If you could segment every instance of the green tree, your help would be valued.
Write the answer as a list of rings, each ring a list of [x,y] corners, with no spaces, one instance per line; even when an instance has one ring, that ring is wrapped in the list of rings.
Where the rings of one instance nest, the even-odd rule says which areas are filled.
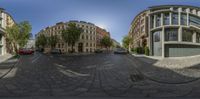
[[[47,36],[46,38],[44,34],[42,34],[38,36],[36,40],[36,45],[39,49],[41,47],[44,48],[47,44]]]
[[[18,23],[20,24],[14,24],[13,26],[9,27],[6,28],[6,32],[5,36],[7,41],[11,43],[10,45],[14,48],[15,52],[16,53],[17,53],[19,48],[23,48],[27,43],[31,35],[30,33],[32,29],[32,28],[28,21],[24,21],[22,22]]]
[[[123,45],[124,48],[129,49],[129,45],[132,44],[133,39],[129,36],[125,36],[122,41]]]
[[[71,45],[71,52],[74,52],[73,46],[74,47],[76,42],[79,40],[80,36],[83,31],[83,29],[81,28],[76,27],[76,24],[74,23],[69,23],[68,26],[68,28],[62,31],[62,37],[65,42],[70,45]]]
[[[57,36],[55,35],[53,35],[47,38],[47,42],[51,49],[51,50],[55,48],[58,41],[59,40]]]
[[[113,44],[113,43],[110,37],[106,36],[105,36],[101,39],[100,43],[101,45],[107,48],[111,47]]]

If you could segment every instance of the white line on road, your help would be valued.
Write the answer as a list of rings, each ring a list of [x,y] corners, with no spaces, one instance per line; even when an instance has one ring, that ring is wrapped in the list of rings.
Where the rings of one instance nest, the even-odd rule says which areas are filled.
[[[39,55],[33,59],[32,62],[33,63],[34,63],[43,55]]]

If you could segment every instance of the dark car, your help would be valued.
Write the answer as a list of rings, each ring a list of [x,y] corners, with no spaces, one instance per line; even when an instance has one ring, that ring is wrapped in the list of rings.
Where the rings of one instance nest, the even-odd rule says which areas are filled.
[[[103,53],[103,50],[99,49],[97,49],[96,48],[95,53]]]
[[[122,48],[117,48],[114,50],[114,54],[128,54],[128,51],[126,49]]]
[[[52,51],[51,49],[51,54],[62,54],[60,49],[53,49]]]
[[[21,48],[18,52],[18,54],[23,55],[30,55],[34,53],[34,51],[30,49],[24,48],[22,50]]]

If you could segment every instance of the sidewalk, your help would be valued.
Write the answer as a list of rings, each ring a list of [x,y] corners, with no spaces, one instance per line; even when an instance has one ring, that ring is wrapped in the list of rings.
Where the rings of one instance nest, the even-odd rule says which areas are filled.
[[[8,54],[4,55],[1,56],[0,54],[0,63],[1,63],[7,60],[13,56],[14,55]]]
[[[200,64],[200,55],[193,56],[181,57],[171,57],[165,58],[153,56],[139,55],[131,54],[135,57],[146,63],[150,64],[157,67],[172,69],[180,69],[192,67],[199,66]]]

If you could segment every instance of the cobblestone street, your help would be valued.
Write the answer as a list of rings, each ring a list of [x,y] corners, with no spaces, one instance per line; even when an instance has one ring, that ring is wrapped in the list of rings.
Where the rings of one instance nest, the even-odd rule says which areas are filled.
[[[154,67],[150,64],[146,63],[141,60],[130,55],[101,54],[88,55],[76,56],[66,56],[62,55],[58,56],[54,55],[45,55],[38,53],[34,55],[26,56],[21,56],[18,62],[14,62],[8,61],[0,64],[0,70],[1,77],[0,82],[0,97],[9,97],[13,96],[18,97],[43,96],[50,96],[85,97],[116,97],[131,98],[135,97],[144,98],[151,97],[155,98],[166,97],[170,98],[181,97],[200,97],[199,90],[200,89],[199,85],[200,81],[198,77],[192,77],[186,74],[195,73],[195,71],[199,69],[194,67],[193,72],[189,72],[188,73],[189,69],[172,70]],[[5,64],[10,65],[6,69],[3,67],[7,66]]]

